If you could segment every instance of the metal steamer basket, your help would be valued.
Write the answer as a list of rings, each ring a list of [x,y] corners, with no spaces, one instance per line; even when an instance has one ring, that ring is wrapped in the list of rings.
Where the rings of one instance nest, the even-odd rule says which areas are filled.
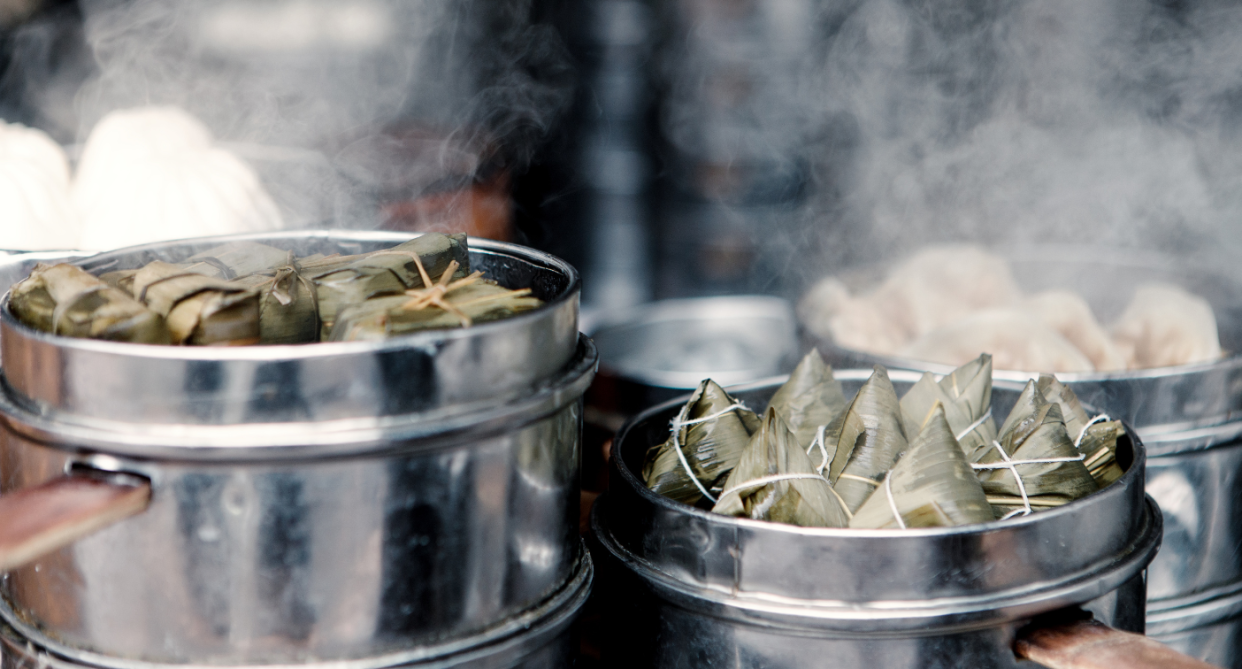
[[[587,329],[600,352],[601,364],[590,399],[603,410],[628,418],[642,410],[693,391],[702,379],[710,376],[725,385],[755,381],[791,371],[798,361],[797,325],[793,307],[787,300],[766,296],[730,296],[656,301],[629,310]]]
[[[1008,259],[1018,284],[1028,292],[1060,287],[1073,289],[1084,297],[1102,323],[1112,322],[1137,284],[1153,280],[1177,284],[1205,298],[1213,306],[1223,349],[1231,354],[1216,362],[1165,368],[1097,373],[1057,373],[1057,378],[1072,388],[1080,399],[1135,427],[1147,450],[1147,490],[1163,510],[1165,522],[1164,546],[1150,568],[1148,581],[1149,615],[1215,603],[1228,609],[1228,598],[1242,594],[1242,554],[1237,547],[1242,538],[1242,489],[1237,478],[1242,461],[1242,354],[1242,280],[1193,269],[1184,262],[1159,254],[1124,250],[1048,246],[1001,253]],[[948,373],[952,366],[878,355],[840,347],[829,340],[811,337],[809,342],[839,367],[868,367],[879,362],[890,368]],[[883,267],[844,273],[855,289],[875,284],[883,276]],[[996,370],[995,378],[1018,381],[1034,377],[1036,373]],[[1186,625],[1197,618],[1187,612]]]
[[[1221,667],[1242,667],[1242,594],[1233,593],[1209,593],[1204,596],[1190,598],[1181,605],[1148,611],[1147,628],[1148,635],[1181,652]]]
[[[587,601],[594,571],[589,555],[585,554],[570,580],[562,589],[533,609],[507,619],[492,627],[459,639],[424,645],[410,651],[360,660],[300,664],[301,669],[502,669],[546,669],[571,666],[578,650],[572,624]],[[102,658],[89,653],[73,652],[65,654],[37,646],[0,622],[0,669],[104,669],[121,665],[129,669],[182,669],[186,666],[140,662],[119,663],[113,658]]]
[[[0,396],[0,499],[24,499],[86,480],[125,491],[150,489],[146,510],[13,569],[0,583],[0,614],[18,636],[68,662],[126,669],[137,663],[250,665],[358,661],[369,666],[394,666],[485,643],[496,629],[548,608],[589,575],[576,531],[581,400],[598,360],[593,344],[577,335],[578,279],[570,265],[521,246],[471,239],[471,264],[504,285],[531,286],[545,306],[503,321],[369,342],[230,348],[158,347],[66,338],[35,332],[0,312],[0,359],[6,383]],[[411,235],[332,232],[245,237],[302,253],[359,253],[393,245]],[[176,260],[237,237],[143,246],[79,261],[89,270],[133,267],[155,257]]]
[[[677,402],[646,411],[622,431],[615,448],[610,489],[595,506],[592,519],[595,539],[602,545],[600,595],[614,612],[609,629],[622,665],[668,667],[700,666],[819,667],[827,657],[840,668],[1017,667],[1012,647],[1017,630],[1036,615],[1083,603],[1101,620],[1123,630],[1142,631],[1144,623],[1144,568],[1157,550],[1161,532],[1160,512],[1143,494],[1143,450],[1137,439],[1126,438],[1118,446],[1127,473],[1115,483],[1072,504],[1023,518],[959,528],[920,529],[897,532],[799,527],[721,516],[669,500],[648,490],[639,477],[646,449],[665,440]],[[783,379],[739,388],[733,394],[752,407],[764,405]],[[996,412],[1004,416],[1021,390],[1013,384],[997,384],[992,396]],[[851,370],[837,373],[849,393],[857,389],[870,372]],[[899,393],[918,379],[917,373],[890,373]]]

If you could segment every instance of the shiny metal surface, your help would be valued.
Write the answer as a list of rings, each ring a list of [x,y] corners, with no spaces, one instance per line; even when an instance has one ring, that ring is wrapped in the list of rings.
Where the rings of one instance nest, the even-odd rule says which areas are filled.
[[[471,238],[471,264],[502,284],[530,288],[547,304],[535,311],[469,328],[406,335],[379,342],[342,342],[307,345],[222,348],[149,346],[52,336],[23,326],[6,309],[0,310],[0,362],[10,391],[19,402],[59,422],[89,425],[94,420],[179,426],[281,423],[384,417],[431,412],[464,414],[526,393],[534,385],[560,371],[573,356],[576,345],[579,283],[577,272],[562,260],[522,246]],[[156,258],[180,260],[231,240],[248,239],[290,249],[296,253],[357,253],[388,247],[412,237],[403,233],[317,231],[224,237],[154,244],[107,253],[78,261],[86,269],[97,272],[136,267]]]
[[[725,385],[745,383],[788,372],[796,362],[798,350],[796,317],[792,305],[785,299],[762,296],[731,296],[723,297],[670,300],[651,303],[623,313],[587,329],[600,351],[602,370],[647,385],[670,389],[693,390],[707,375]]]
[[[528,396],[453,420],[360,421],[331,435],[338,442],[298,447],[293,440],[314,435],[317,424],[285,425],[285,444],[263,447],[264,430],[249,438],[248,447],[216,449],[194,438],[209,426],[184,428],[181,440],[153,446],[169,434],[101,430],[61,424],[10,403],[0,407],[0,493],[52,479],[73,464],[138,473],[151,479],[153,492],[149,510],[5,576],[0,588],[10,608],[2,613],[9,624],[40,646],[73,648],[108,656],[159,663],[268,664],[369,658],[472,635],[539,603],[570,578],[580,553],[576,530],[581,398],[597,364],[595,350],[584,337],[572,362]],[[133,451],[163,458],[131,457]]]
[[[606,583],[602,576],[595,592],[611,607],[604,617],[609,630],[608,643],[603,649],[604,667],[619,669],[638,666],[659,669],[690,667],[745,667],[749,669],[807,669],[827,666],[836,669],[1030,669],[1039,665],[1016,661],[1011,647],[1016,632],[1025,621],[1010,622],[979,629],[903,634],[847,634],[724,618],[685,601],[672,602],[655,593],[643,579],[621,567],[615,569],[621,576]],[[1113,591],[1084,605],[1098,619],[1119,629],[1139,632],[1143,627],[1143,581],[1138,574]],[[611,554],[599,558],[601,575],[605,572]]]
[[[91,419],[61,420],[62,416],[49,412],[35,412],[14,400],[9,394],[0,392],[0,419],[7,417],[5,428],[22,438],[45,443],[71,444],[76,448],[136,458],[164,458],[190,462],[230,461],[234,462],[381,454],[393,449],[393,444],[417,440],[423,448],[434,448],[443,443],[455,443],[479,435],[502,431],[512,424],[548,414],[578,399],[592,380],[598,357],[591,341],[582,336],[576,355],[560,373],[527,389],[525,396],[503,402],[479,403],[467,414],[454,407],[396,416],[289,423],[202,425],[162,425]]]
[[[571,625],[585,603],[590,590],[594,571],[589,555],[584,551],[571,580],[548,599],[535,607],[474,635],[444,643],[432,643],[409,652],[360,660],[330,663],[331,669],[384,669],[402,667],[422,669],[569,669],[576,651]],[[181,664],[171,665],[134,661],[82,652],[75,649],[40,647],[0,622],[0,669],[165,669],[210,666]],[[293,665],[309,669],[329,666],[319,663]]]
[[[710,666],[711,659],[740,658],[746,667],[815,666],[827,656],[841,667],[910,666],[1012,666],[1012,631],[1030,616],[1108,596],[1101,613],[1124,629],[1141,630],[1144,604],[1141,573],[1160,543],[1160,513],[1143,494],[1143,450],[1132,439],[1132,460],[1120,481],[1072,504],[1025,518],[961,528],[920,529],[897,533],[841,529],[805,528],[725,517],[682,505],[648,491],[635,474],[648,447],[664,440],[676,402],[646,412],[620,433],[615,447],[610,489],[593,510],[593,529],[600,544],[654,595],[655,611],[638,604],[619,604],[623,618],[659,620],[653,656],[657,666]],[[735,396],[753,406],[763,406],[780,381],[736,389]],[[1017,395],[1017,387],[998,383],[992,397],[1002,416]],[[851,393],[869,373],[849,369],[837,374]],[[917,378],[916,374],[893,372],[899,393]]]
[[[1198,599],[1242,580],[1242,450],[1242,440],[1234,440],[1211,449],[1147,458],[1146,491],[1160,505],[1164,518],[1164,540],[1159,554],[1148,568],[1148,599],[1153,610],[1174,607],[1187,598]]]
[[[1242,584],[1235,584],[1223,593],[1214,593],[1195,601],[1184,603],[1177,607],[1158,610],[1149,610],[1147,630],[1149,635],[1183,653],[1221,667],[1242,667]]]
[[[600,351],[600,373],[588,401],[594,407],[628,417],[644,409],[692,391],[706,377],[724,384],[746,383],[792,371],[798,359],[797,321],[792,305],[785,299],[762,296],[732,296],[670,300],[649,303],[594,322],[586,320],[584,330],[591,335]]]
[[[679,504],[649,491],[635,474],[648,447],[666,439],[668,422],[678,407],[675,401],[644,413],[618,435],[603,521],[609,540],[645,565],[686,586],[712,592],[754,615],[798,613],[832,621],[842,629],[874,630],[879,620],[888,628],[975,624],[1028,615],[1032,606],[1046,610],[1050,601],[1087,601],[1112,589],[1146,565],[1156,546],[1148,535],[1159,528],[1158,514],[1149,514],[1143,499],[1143,448],[1132,447],[1133,460],[1121,480],[1073,504],[1018,519],[963,528],[918,529],[899,533],[841,529],[805,528],[725,517]],[[780,382],[738,388],[735,396],[751,405],[762,406]],[[1016,386],[998,385],[993,392],[994,411],[1003,416],[1018,394]],[[849,395],[871,373],[861,369],[837,372]],[[822,578],[804,567],[829,558],[839,578]],[[890,373],[899,394],[919,377],[914,373]],[[1135,560],[1134,570],[1107,577],[1115,560]]]

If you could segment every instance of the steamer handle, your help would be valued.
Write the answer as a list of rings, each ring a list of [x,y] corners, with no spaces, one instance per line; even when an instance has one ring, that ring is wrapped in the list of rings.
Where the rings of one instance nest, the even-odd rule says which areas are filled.
[[[134,475],[75,470],[69,474],[41,485],[25,488],[0,497],[0,572],[5,572],[25,565],[92,533],[145,510],[151,498],[151,486],[148,480]]]
[[[1090,614],[1079,613],[1088,619],[1069,621],[1061,620],[1051,624],[1045,624],[1039,620],[1019,631],[1014,644],[1015,655],[1020,659],[1027,659],[1051,669],[1214,669],[1214,666],[1182,654],[1148,637],[1114,629],[1090,618]]]

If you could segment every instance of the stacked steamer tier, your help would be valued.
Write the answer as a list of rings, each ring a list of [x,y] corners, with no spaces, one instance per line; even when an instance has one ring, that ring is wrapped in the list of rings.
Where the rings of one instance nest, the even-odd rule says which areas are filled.
[[[1151,280],[1175,284],[1205,299],[1213,309],[1225,357],[1213,362],[1116,372],[1056,373],[1085,402],[1134,427],[1147,449],[1147,491],[1162,509],[1165,529],[1162,548],[1148,570],[1147,633],[1181,651],[1220,666],[1242,666],[1242,512],[1242,355],[1242,285],[1235,279],[1195,269],[1184,262],[1156,254],[1093,248],[1033,247],[1023,252],[1003,253],[1024,292],[1067,288],[1080,293],[1103,323],[1116,316],[1136,286]],[[868,366],[878,362],[891,368],[948,373],[954,366],[871,354],[841,347],[826,338],[811,341],[836,366]],[[1033,377],[1034,373],[996,370],[995,378],[1018,381]],[[874,285],[876,271],[867,269],[854,275]]]
[[[152,346],[59,337],[26,328],[5,308],[0,316],[0,353],[5,383],[0,400],[0,481],[5,495],[63,477],[108,478],[111,471],[150,482],[150,505],[143,511],[9,572],[0,583],[0,649],[5,666],[81,666],[107,668],[320,664],[364,669],[403,666],[568,666],[572,650],[568,630],[589,589],[593,569],[577,534],[581,397],[595,372],[596,350],[577,333],[579,284],[575,270],[556,258],[515,245],[470,239],[470,265],[506,287],[531,287],[544,306],[504,320],[373,341],[227,348]],[[409,234],[311,232],[246,237],[297,254],[361,253],[394,246]],[[138,247],[75,261],[92,273],[138,267],[157,258],[176,262],[230,240],[210,239]]]
[[[1143,450],[1137,440],[1124,436],[1118,443],[1118,462],[1127,469],[1122,477],[1105,488],[1063,506],[1021,518],[955,527],[897,530],[811,528],[720,515],[677,502],[649,490],[641,479],[646,450],[667,440],[670,421],[682,407],[679,400],[642,413],[617,436],[609,490],[593,507],[593,534],[604,549],[596,556],[602,573],[597,592],[609,600],[617,666],[691,667],[702,666],[884,668],[964,667],[1013,669],[1018,666],[1012,647],[1016,632],[1034,617],[1068,606],[1084,605],[1095,617],[1125,631],[1143,630],[1143,572],[1160,542],[1160,513],[1143,492]],[[784,379],[730,390],[732,396],[751,407],[764,407]],[[1020,394],[1021,386],[996,384],[991,400],[998,415],[1006,415]],[[871,371],[847,370],[834,373],[850,397],[869,376]],[[912,372],[890,373],[899,396],[920,377]]]

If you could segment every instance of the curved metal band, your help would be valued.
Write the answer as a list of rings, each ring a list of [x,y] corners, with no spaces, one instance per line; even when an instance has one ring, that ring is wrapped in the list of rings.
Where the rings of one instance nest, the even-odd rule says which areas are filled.
[[[592,515],[592,528],[603,546],[663,598],[689,610],[753,625],[771,625],[804,630],[822,636],[888,636],[904,633],[935,634],[982,629],[1022,619],[1070,605],[1085,603],[1119,587],[1147,566],[1160,544],[1163,522],[1154,502],[1148,498],[1144,526],[1123,555],[1103,559],[1087,571],[1066,575],[1050,581],[974,597],[936,598],[920,601],[837,602],[817,600],[803,600],[760,593],[729,592],[692,585],[663,572],[623,547],[599,520],[607,495],[598,499]]]
[[[385,669],[397,667],[433,667],[450,666],[494,658],[500,662],[519,658],[540,648],[550,642],[573,622],[589,596],[595,569],[588,551],[583,546],[579,564],[568,581],[539,605],[490,628],[469,636],[370,658],[314,663],[233,666],[229,669]],[[172,664],[154,663],[115,657],[64,646],[22,622],[1,598],[0,615],[9,624],[0,623],[0,651],[14,655],[31,667],[54,669],[219,669],[218,665]]]
[[[577,353],[564,371],[518,399],[502,404],[480,402],[446,411],[431,411],[408,415],[312,422],[227,425],[193,425],[137,424],[67,416],[54,412],[35,413],[16,404],[6,389],[0,392],[0,423],[20,436],[48,446],[76,450],[91,449],[118,456],[171,459],[181,461],[263,461],[336,457],[395,452],[410,447],[406,442],[418,440],[417,449],[431,449],[442,443],[458,443],[465,437],[484,437],[535,422],[580,399],[594,377],[599,355],[590,339],[580,335]]]

